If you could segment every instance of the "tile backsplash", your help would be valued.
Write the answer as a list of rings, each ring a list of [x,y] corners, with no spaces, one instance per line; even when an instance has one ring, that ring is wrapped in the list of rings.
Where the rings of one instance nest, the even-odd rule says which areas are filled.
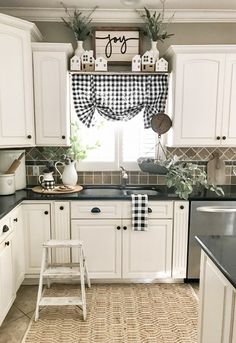
[[[207,162],[211,159],[214,152],[218,152],[221,158],[225,161],[226,167],[226,184],[236,184],[236,177],[233,173],[233,168],[236,168],[236,148],[197,148],[187,147],[185,148],[167,148],[167,156],[172,158],[175,154],[182,160],[198,163],[205,171]],[[48,148],[38,147],[36,148],[30,148],[26,149],[26,166],[27,184],[30,186],[38,184],[38,177],[33,176],[33,165],[38,165],[41,174],[45,166],[45,162],[48,160],[58,161],[64,153],[66,155],[67,148],[62,147]],[[103,185],[116,184],[120,184],[120,173],[117,171],[86,171],[82,172],[78,172],[78,181],[81,185],[85,184],[94,185],[105,184]],[[161,185],[165,184],[165,176],[161,175],[156,175],[140,172],[142,171],[133,171],[128,172],[129,178],[129,184],[157,184]],[[57,183],[60,182],[59,176],[56,172],[54,176]]]

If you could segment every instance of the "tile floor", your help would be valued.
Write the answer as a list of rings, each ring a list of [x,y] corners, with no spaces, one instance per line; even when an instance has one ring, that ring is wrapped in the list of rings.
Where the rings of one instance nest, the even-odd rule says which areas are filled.
[[[36,301],[38,286],[28,286],[24,285],[18,290],[16,299],[4,321],[0,329],[0,343],[21,343],[21,342],[28,327],[28,325],[34,313]],[[198,296],[198,290],[199,286],[198,283],[193,283],[192,286],[197,296]]]
[[[30,320],[34,313],[37,294],[37,286],[21,286],[17,293],[16,299],[4,321],[0,329],[0,343],[20,343],[24,335],[30,321]]]

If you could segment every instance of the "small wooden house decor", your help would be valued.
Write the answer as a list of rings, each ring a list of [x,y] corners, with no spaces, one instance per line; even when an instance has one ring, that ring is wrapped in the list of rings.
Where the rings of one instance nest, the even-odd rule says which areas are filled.
[[[163,58],[159,59],[156,63],[156,72],[168,72],[168,62]]]
[[[70,60],[70,70],[75,71],[80,71],[81,69],[81,62],[80,58],[76,55],[74,55]]]
[[[150,50],[145,52],[141,59],[142,65],[142,71],[148,72],[152,72],[155,71],[155,59],[152,51]]]
[[[135,55],[132,59],[132,71],[135,72],[140,72],[141,70],[141,56],[139,55]]]
[[[95,63],[95,61],[93,55],[93,51],[91,50],[84,52],[81,57],[81,70],[84,71],[94,71]]]
[[[95,61],[95,71],[107,71],[107,60],[103,57],[97,57]]]

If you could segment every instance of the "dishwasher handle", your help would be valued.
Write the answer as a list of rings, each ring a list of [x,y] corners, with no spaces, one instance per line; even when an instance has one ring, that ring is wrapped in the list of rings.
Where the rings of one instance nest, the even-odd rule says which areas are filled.
[[[236,207],[220,206],[202,206],[204,207],[199,207],[196,209],[198,212],[213,213],[236,213]]]

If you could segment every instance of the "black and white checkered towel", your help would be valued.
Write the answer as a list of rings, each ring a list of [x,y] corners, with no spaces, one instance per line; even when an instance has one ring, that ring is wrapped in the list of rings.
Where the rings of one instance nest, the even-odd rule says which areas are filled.
[[[147,195],[137,194],[133,194],[131,195],[132,199],[132,226],[133,230],[138,231],[145,231],[147,230],[148,222],[148,197]]]

